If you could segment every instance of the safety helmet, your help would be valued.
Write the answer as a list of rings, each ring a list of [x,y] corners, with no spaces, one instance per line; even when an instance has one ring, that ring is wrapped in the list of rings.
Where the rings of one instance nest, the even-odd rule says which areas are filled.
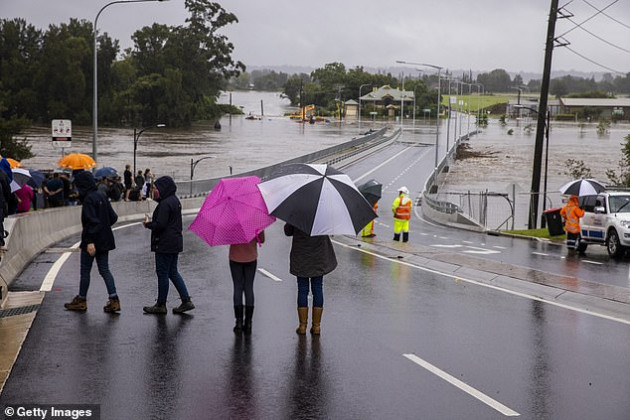
[[[401,191],[404,194],[408,195],[409,193],[409,191],[407,187],[405,186],[403,186],[398,189],[399,194]]]

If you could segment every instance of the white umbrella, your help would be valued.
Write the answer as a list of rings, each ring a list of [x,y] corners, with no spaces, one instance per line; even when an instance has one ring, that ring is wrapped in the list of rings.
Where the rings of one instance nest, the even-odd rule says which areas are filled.
[[[569,195],[583,196],[592,195],[597,195],[598,193],[606,190],[606,187],[595,179],[580,179],[578,180],[570,181],[562,186],[559,190],[562,194]]]
[[[377,216],[370,205],[347,175],[325,164],[290,164],[282,167],[269,178],[258,185],[270,214],[296,227],[311,236],[338,234],[349,234],[354,235],[358,232],[369,222]]]

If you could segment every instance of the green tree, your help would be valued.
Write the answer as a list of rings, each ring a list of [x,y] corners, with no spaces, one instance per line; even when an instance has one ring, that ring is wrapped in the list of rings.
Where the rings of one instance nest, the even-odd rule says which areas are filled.
[[[573,179],[587,178],[591,178],[592,176],[590,168],[586,167],[584,161],[572,159],[567,159],[565,163],[567,169],[565,170],[564,174],[569,176]]]
[[[624,143],[622,143],[622,148],[621,150],[623,155],[618,164],[619,174],[614,170],[610,169],[606,171],[606,175],[613,186],[630,188],[630,134],[624,137]]]
[[[485,88],[487,92],[507,92],[512,85],[511,79],[509,75],[505,70],[501,69],[496,69],[488,73],[483,73],[478,75],[477,79]]]

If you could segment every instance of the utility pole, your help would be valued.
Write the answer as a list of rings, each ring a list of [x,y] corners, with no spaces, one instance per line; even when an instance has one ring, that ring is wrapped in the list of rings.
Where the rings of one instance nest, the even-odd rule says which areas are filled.
[[[545,56],[538,110],[538,115],[534,154],[533,165],[532,181],[530,193],[530,203],[528,229],[535,229],[537,226],[541,173],[543,145],[545,130],[545,124],[546,112],[548,105],[548,98],[552,58],[555,36],[555,27],[558,11],[558,0],[551,0],[547,34]]]

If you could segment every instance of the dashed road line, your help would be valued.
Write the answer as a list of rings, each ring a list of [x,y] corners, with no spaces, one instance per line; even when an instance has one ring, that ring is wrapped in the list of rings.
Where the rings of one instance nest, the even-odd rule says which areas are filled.
[[[265,276],[277,282],[282,282],[283,280],[264,269],[260,268],[258,268],[257,271],[258,271]]]
[[[497,411],[506,416],[520,416],[520,414],[501,403],[453,376],[422,359],[414,354],[403,354],[404,357],[427,370],[442,379],[458,388],[464,392],[470,395]]]

